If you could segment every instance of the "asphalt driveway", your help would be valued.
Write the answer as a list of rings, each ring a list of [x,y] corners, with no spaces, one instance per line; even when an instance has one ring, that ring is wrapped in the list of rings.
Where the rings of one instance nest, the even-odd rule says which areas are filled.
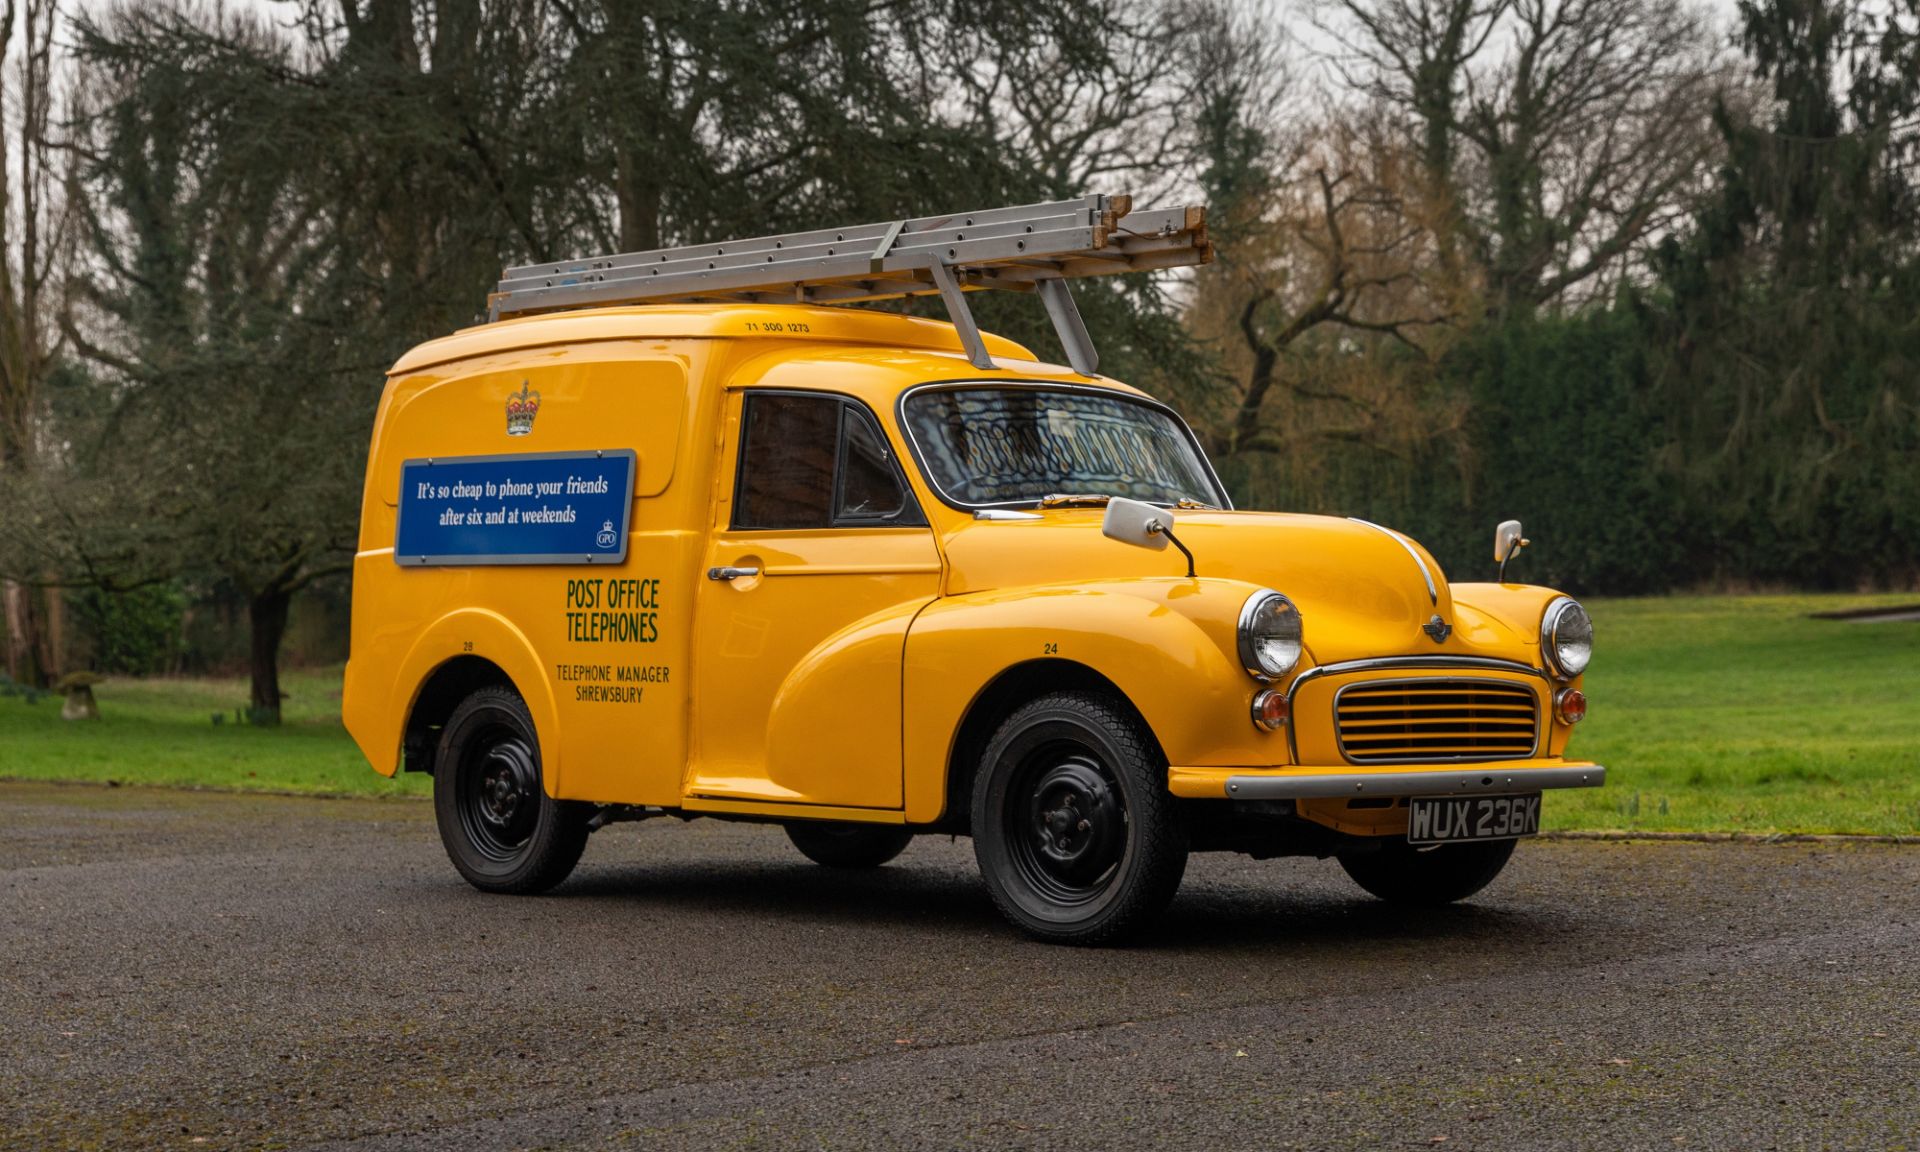
[[[807,864],[772,827],[661,820],[599,832],[575,878],[547,898],[489,898],[466,888],[440,853],[428,806],[0,783],[0,1146],[27,1148],[1071,1148],[1920,1148],[1920,847],[1534,842],[1474,904],[1410,915],[1367,900],[1331,863],[1197,856],[1175,908],[1148,941],[1123,951],[1068,950],[1029,943],[998,921],[975,874],[969,842],[922,838],[891,868],[850,877]]]

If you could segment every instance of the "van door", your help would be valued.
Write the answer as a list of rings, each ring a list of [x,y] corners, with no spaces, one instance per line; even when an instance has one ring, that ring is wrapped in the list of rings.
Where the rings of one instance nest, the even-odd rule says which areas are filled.
[[[731,495],[718,508],[697,604],[694,652],[694,724],[697,742],[687,784],[689,796],[880,809],[903,807],[901,735],[902,661],[906,631],[914,616],[938,595],[942,565],[933,534],[901,471],[895,450],[870,411],[856,401],[826,393],[750,390],[731,396],[723,453],[735,463]]]

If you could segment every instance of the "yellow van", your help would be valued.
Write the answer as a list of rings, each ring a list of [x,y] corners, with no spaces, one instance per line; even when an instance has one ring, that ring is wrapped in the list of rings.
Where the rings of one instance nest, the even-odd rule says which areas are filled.
[[[1064,281],[1078,275],[1202,262],[1211,254],[1197,210],[1138,214],[1122,196],[509,270],[489,322],[413,349],[391,369],[371,446],[356,567],[344,720],[376,771],[432,773],[439,830],[455,868],[482,890],[534,893],[566,878],[594,829],[629,818],[710,816],[781,823],[802,854],[836,868],[883,865],[920,833],[969,834],[996,904],[1021,929],[1046,940],[1098,943],[1134,930],[1172,899],[1190,850],[1335,857],[1364,889],[1391,901],[1449,902],[1484,887],[1539,824],[1542,791],[1602,784],[1603,768],[1567,757],[1592,631],[1579,604],[1544,587],[1449,581],[1428,551],[1395,530],[1352,519],[1235,510],[1189,427],[1167,406],[1098,372]],[[1072,367],[974,328],[963,291],[1028,290],[1046,302]],[[922,292],[945,299],[952,324],[837,304]],[[1524,542],[1509,522],[1495,544],[1502,563]]]

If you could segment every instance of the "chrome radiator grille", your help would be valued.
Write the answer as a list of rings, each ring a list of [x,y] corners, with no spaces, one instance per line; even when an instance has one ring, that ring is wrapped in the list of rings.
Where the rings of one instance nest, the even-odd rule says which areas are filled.
[[[1352,684],[1340,690],[1334,699],[1337,733],[1343,755],[1353,763],[1480,761],[1529,758],[1536,752],[1540,706],[1533,691],[1525,684],[1479,679],[1427,678]]]

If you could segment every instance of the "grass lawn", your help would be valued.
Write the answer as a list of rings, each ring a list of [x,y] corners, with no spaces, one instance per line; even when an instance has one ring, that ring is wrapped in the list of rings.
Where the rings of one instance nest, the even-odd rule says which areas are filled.
[[[1681,597],[1590,602],[1597,628],[1597,658],[1585,685],[1593,706],[1572,751],[1610,767],[1607,789],[1553,794],[1545,807],[1549,827],[1589,829],[1920,833],[1920,622],[1873,624],[1809,619],[1809,611],[1920,602],[1912,596]],[[339,725],[339,669],[294,672],[286,677],[286,724],[276,731],[235,724],[232,711],[246,701],[243,680],[110,680],[96,689],[104,718],[97,723],[63,723],[57,698],[0,698],[0,777],[371,795],[426,794],[425,777],[386,780],[372,773]]]
[[[1544,815],[1554,827],[1649,830],[1802,831],[1920,834],[1920,622],[1867,623],[1809,619],[1808,612],[1920,603],[1920,595],[1680,597],[1592,602],[1597,654],[1584,686],[1592,705],[1570,751],[1609,766],[1607,788],[1549,796]]]
[[[0,777],[228,789],[260,789],[322,794],[426,795],[431,781],[419,774],[390,780],[374,773],[340,724],[340,668],[283,672],[283,724],[279,729],[257,728],[236,721],[235,710],[247,703],[248,689],[245,679],[110,679],[95,688],[102,718],[96,722],[63,722],[59,696],[46,696],[29,705],[22,696],[0,697]],[[217,712],[224,723],[211,722]]]

